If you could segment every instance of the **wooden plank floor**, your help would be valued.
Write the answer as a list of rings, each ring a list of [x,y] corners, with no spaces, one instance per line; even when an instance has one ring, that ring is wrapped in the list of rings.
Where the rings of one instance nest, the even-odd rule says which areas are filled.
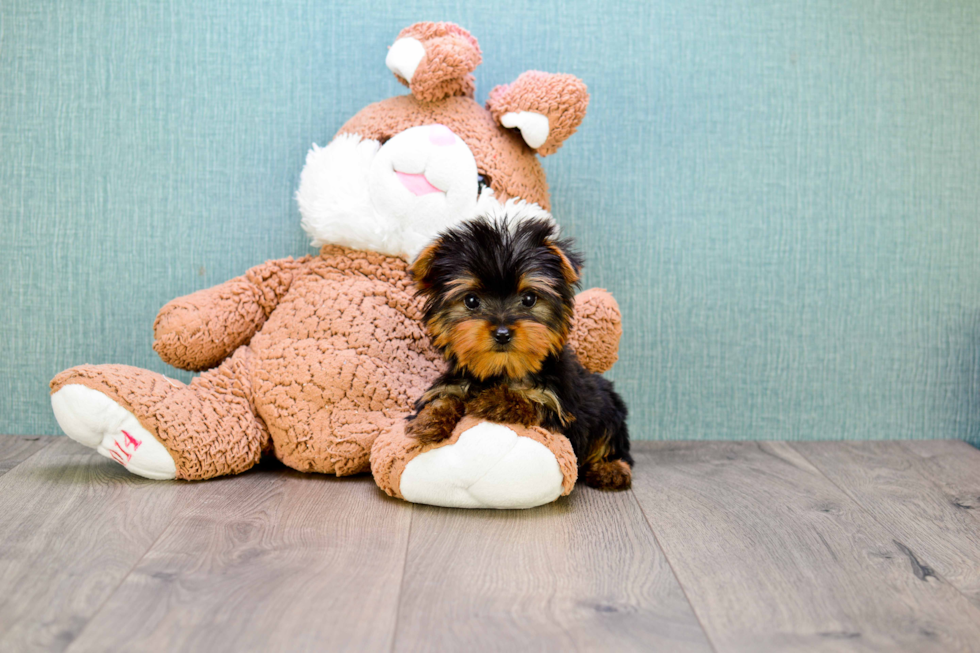
[[[0,436],[0,651],[267,651],[515,650],[568,651],[980,651],[980,452],[959,441],[833,443],[677,442],[638,443],[633,491],[611,495],[581,487],[554,504],[530,511],[462,511],[411,505],[385,497],[368,477],[340,479],[299,474],[272,463],[237,477],[197,483],[142,480],[66,438]]]

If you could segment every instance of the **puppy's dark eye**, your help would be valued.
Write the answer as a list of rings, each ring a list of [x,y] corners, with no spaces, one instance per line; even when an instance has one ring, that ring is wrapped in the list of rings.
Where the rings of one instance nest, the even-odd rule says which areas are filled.
[[[478,297],[474,294],[470,293],[464,297],[464,303],[467,308],[472,310],[478,308],[480,305],[480,301]]]
[[[535,294],[528,292],[523,295],[521,300],[522,306],[529,308],[534,306],[536,302],[537,298]]]
[[[478,196],[482,193],[485,188],[490,186],[491,182],[489,176],[482,174],[478,173],[477,177],[478,189]]]

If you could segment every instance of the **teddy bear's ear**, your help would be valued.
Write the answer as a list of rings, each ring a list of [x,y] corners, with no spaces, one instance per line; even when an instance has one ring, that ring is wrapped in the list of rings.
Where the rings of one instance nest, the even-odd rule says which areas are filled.
[[[476,39],[465,30],[452,23],[438,23],[424,22],[415,24],[402,30],[389,50],[385,63],[400,82],[409,87],[413,95],[421,101],[430,102],[454,95],[473,97],[475,84],[472,73],[482,60],[481,52]]]
[[[504,127],[519,129],[527,145],[543,156],[554,153],[575,131],[584,118],[589,99],[586,85],[573,75],[529,71],[522,74],[512,84],[497,86],[491,93],[486,105],[496,121]]]

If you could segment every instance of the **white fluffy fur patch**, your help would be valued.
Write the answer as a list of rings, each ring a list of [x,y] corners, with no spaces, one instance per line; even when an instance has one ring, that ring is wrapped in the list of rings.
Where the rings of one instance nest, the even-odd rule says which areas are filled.
[[[531,217],[552,217],[536,204],[512,199],[502,204],[494,198],[492,190],[487,187],[477,198],[475,166],[468,148],[460,140],[452,147],[428,147],[428,138],[419,138],[418,130],[426,130],[428,125],[407,130],[387,141],[383,151],[378,141],[364,139],[357,135],[340,135],[325,147],[313,146],[307,156],[296,197],[302,217],[302,226],[316,247],[332,244],[378,252],[411,260],[443,230],[480,215],[501,216],[506,214],[513,223]],[[428,172],[433,183],[446,192],[415,197],[396,181],[395,172],[401,161],[421,162],[421,169],[398,170],[413,173]],[[450,155],[459,160],[459,165],[451,166]],[[459,170],[461,178],[452,178],[452,170]]]
[[[555,455],[541,443],[519,435],[504,425],[484,422],[469,429],[461,435],[456,443],[427,451],[408,462],[401,476],[400,491],[408,502],[457,508],[527,509],[552,502],[562,494],[563,475]]]

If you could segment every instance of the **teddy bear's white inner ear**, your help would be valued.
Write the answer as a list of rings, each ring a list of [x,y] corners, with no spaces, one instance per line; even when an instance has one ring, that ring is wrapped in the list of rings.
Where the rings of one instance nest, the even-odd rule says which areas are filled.
[[[507,128],[518,128],[521,132],[523,139],[533,149],[537,149],[546,142],[550,129],[548,117],[535,112],[525,111],[519,112],[509,112],[501,115],[501,125]]]
[[[425,54],[424,46],[416,38],[406,37],[395,41],[389,50],[385,61],[386,65],[390,70],[410,83],[418,66]]]

